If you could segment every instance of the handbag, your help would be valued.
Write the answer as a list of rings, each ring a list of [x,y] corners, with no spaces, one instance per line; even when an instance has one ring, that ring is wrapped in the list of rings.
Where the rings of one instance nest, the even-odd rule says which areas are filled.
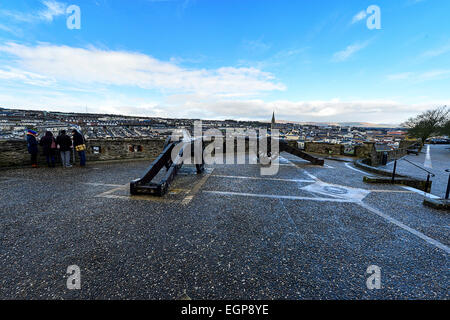
[[[79,144],[81,145],[77,145],[75,148],[76,151],[78,152],[86,150],[86,145],[84,144]]]

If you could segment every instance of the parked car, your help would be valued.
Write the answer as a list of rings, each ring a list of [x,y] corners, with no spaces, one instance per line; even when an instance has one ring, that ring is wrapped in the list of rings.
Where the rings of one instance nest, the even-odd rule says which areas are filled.
[[[429,139],[429,143],[432,144],[450,144],[450,139],[440,138],[431,138],[433,139]]]

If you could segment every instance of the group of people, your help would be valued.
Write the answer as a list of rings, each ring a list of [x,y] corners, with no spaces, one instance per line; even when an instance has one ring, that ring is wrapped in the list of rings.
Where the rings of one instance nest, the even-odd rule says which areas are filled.
[[[31,163],[34,168],[38,167],[37,161],[38,153],[38,146],[42,147],[43,154],[45,155],[47,163],[49,167],[55,167],[56,159],[58,152],[60,154],[62,166],[68,168],[72,167],[70,159],[72,148],[78,153],[81,167],[86,166],[86,156],[85,152],[86,150],[85,139],[81,133],[74,129],[72,132],[72,139],[66,132],[66,130],[61,130],[58,136],[55,138],[52,132],[48,131],[45,134],[38,142],[37,136],[37,132],[33,130],[27,130],[27,147],[31,157]]]

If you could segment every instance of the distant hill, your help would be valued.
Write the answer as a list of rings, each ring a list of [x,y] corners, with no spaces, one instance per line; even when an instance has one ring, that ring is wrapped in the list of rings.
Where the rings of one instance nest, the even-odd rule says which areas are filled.
[[[306,125],[325,126],[336,125],[344,127],[353,127],[374,128],[397,128],[401,126],[397,124],[382,124],[363,122],[301,122],[282,120],[277,120],[278,123],[290,123]]]

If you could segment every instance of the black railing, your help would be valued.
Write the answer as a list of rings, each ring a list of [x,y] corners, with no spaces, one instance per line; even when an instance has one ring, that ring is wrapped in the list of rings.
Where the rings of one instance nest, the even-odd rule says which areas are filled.
[[[395,181],[395,178],[397,165],[397,161],[402,160],[403,160],[420,169],[426,172],[427,174],[427,178],[425,186],[425,192],[428,192],[428,188],[430,183],[430,179],[431,177],[435,177],[435,174],[420,166],[415,163],[408,160],[403,157],[402,158],[396,159],[394,161],[394,165],[392,175],[392,183],[396,182]],[[449,189],[450,185],[450,176],[449,178],[449,185],[447,189]],[[448,191],[447,193],[447,199],[448,197]]]

